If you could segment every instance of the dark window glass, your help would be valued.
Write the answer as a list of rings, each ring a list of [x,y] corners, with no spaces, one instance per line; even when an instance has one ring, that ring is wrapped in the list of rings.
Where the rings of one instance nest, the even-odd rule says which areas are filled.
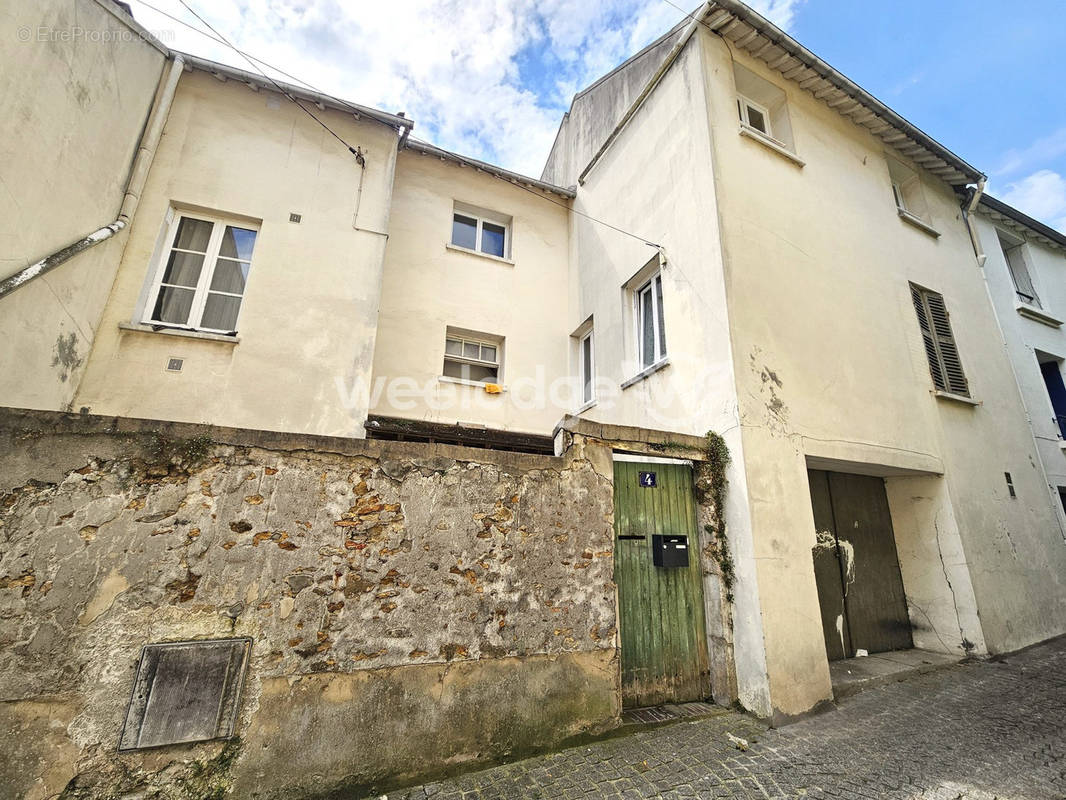
[[[456,213],[453,218],[453,224],[452,243],[457,246],[475,250],[476,244],[476,238],[477,224],[476,220]]]
[[[482,252],[503,258],[505,255],[505,227],[487,222],[483,222],[482,227],[482,239],[481,248]]]

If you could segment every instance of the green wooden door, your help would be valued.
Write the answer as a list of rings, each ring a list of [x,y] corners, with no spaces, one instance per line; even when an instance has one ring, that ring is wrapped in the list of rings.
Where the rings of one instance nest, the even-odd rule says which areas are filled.
[[[614,466],[615,544],[615,574],[618,587],[622,669],[622,697],[624,707],[638,707],[706,699],[711,694],[697,525],[693,498],[691,469],[688,465],[616,461]],[[655,567],[652,548],[654,534],[688,536],[688,567]]]

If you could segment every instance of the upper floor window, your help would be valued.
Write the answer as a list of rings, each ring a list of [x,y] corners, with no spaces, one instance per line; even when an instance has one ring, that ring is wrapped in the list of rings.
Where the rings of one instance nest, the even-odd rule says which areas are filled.
[[[443,375],[450,378],[485,383],[497,383],[500,378],[500,360],[501,340],[495,337],[475,336],[457,332],[449,329],[446,340],[443,369]]]
[[[1032,280],[1027,261],[1027,255],[1025,251],[1025,242],[1002,231],[997,230],[998,240],[1014,284],[1017,296],[1022,302],[1037,308],[1042,308],[1041,304]]]
[[[595,397],[594,391],[595,377],[594,352],[593,332],[591,328],[580,340],[579,344],[580,352],[580,368],[582,391],[582,404],[591,403]]]
[[[148,297],[145,322],[184,328],[222,333],[236,333],[240,308],[248,277],[257,231],[246,222],[239,223],[197,214],[176,214],[167,233],[166,246]]]
[[[456,202],[454,207],[451,244],[454,246],[499,258],[506,259],[510,258],[511,218],[492,212],[479,209]]]
[[[907,221],[913,223],[927,232],[936,236],[940,235],[931,226],[929,210],[922,187],[920,176],[917,170],[890,156],[886,156],[887,163],[894,201],[900,216]]]
[[[741,123],[742,131],[753,131],[794,154],[795,146],[787,106],[787,96],[783,89],[739,64],[734,63],[734,78],[737,95],[737,105]]]
[[[657,272],[648,281],[635,290],[636,329],[640,364],[643,369],[662,360],[666,355],[665,321],[663,309],[661,273]]]
[[[940,391],[969,398],[970,393],[957,348],[943,295],[912,284],[910,286],[913,304],[918,318],[931,375],[935,388]]]
[[[738,108],[742,123],[768,136],[773,137],[768,110],[763,106],[741,95],[738,99]]]

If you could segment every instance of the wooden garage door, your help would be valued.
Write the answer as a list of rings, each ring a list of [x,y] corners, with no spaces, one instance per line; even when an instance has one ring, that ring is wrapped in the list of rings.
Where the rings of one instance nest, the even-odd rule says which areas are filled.
[[[814,551],[814,564],[827,651],[830,660],[852,657],[858,648],[872,653],[913,647],[911,628],[883,478],[809,469],[808,474],[818,541]]]

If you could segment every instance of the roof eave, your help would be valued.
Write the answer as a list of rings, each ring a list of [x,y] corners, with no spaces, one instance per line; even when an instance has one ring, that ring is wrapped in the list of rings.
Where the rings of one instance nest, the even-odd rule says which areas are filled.
[[[1018,225],[1027,229],[1041,238],[1061,248],[1066,249],[1066,235],[1029,216],[1009,205],[989,195],[985,194],[981,197],[979,205],[984,210],[1012,221]]]
[[[505,181],[541,191],[551,193],[566,199],[573,199],[577,193],[572,189],[562,187],[508,170],[498,166],[446,150],[424,142],[408,139],[406,148],[425,155],[434,156],[463,166],[467,166],[492,175]]]
[[[986,178],[984,174],[925,133],[800,44],[779,28],[738,0],[714,0],[704,16],[704,21],[715,16],[715,32],[777,71],[858,124],[863,125],[893,148],[952,185],[963,186]]]
[[[323,108],[328,108],[358,117],[365,117],[382,123],[399,131],[412,129],[415,123],[411,119],[354,103],[329,95],[281,81],[276,81],[262,75],[186,53],[180,53],[185,60],[187,69],[197,69],[212,74],[217,77],[241,82],[257,90],[264,89],[277,92],[279,86],[283,92]]]

